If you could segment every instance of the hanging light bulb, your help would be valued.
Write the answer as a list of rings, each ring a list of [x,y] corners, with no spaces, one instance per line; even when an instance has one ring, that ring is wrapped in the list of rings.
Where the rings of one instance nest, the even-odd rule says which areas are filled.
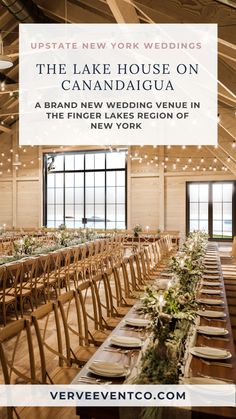
[[[235,148],[236,146],[236,142],[234,141],[233,140],[232,147],[233,148]]]
[[[4,54],[3,47],[3,43],[1,33],[0,35],[0,70],[2,70],[10,68],[13,66],[13,63],[10,57],[5,55]]]
[[[202,156],[201,161],[202,164],[204,162],[204,158]]]

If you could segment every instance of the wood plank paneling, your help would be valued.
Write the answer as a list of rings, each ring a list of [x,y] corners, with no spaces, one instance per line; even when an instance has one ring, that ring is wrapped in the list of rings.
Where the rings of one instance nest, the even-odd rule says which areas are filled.
[[[24,181],[17,181],[17,223],[16,227],[38,227],[40,218],[40,206],[41,204],[39,198],[39,180],[32,180],[28,181],[26,180]]]
[[[0,184],[0,225],[4,224],[8,225],[6,226],[12,225],[12,181],[1,181]]]
[[[159,226],[159,181],[158,177],[135,177],[131,179],[131,228],[136,224],[141,224],[145,230],[146,225],[153,229],[157,229]]]

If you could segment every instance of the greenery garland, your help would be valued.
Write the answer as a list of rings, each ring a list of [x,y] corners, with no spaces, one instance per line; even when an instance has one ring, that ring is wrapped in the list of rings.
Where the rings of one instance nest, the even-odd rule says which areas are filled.
[[[141,369],[138,375],[134,380],[135,383],[150,384],[178,384],[183,370],[184,356],[186,349],[186,343],[190,328],[195,320],[198,304],[195,299],[197,287],[203,271],[203,258],[207,245],[208,236],[202,232],[198,231],[190,234],[185,242],[176,256],[171,259],[169,266],[173,279],[173,283],[164,293],[153,286],[148,288],[141,299],[142,304],[138,311],[144,314],[148,314],[152,320],[152,335],[149,346],[142,356],[141,361]]]

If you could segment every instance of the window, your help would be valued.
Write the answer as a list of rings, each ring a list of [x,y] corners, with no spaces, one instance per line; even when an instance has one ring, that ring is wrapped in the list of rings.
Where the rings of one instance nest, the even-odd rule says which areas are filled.
[[[46,154],[44,158],[44,224],[48,227],[57,227],[61,224],[65,224],[67,227],[74,228],[84,227],[102,229],[122,229],[126,228],[126,151],[120,152],[79,152],[60,154]]]
[[[187,183],[187,232],[195,230],[203,230],[207,232],[212,239],[231,239],[234,234],[233,217],[232,218],[234,203],[234,194],[235,186],[234,182],[230,182],[201,182],[199,183],[195,182]]]

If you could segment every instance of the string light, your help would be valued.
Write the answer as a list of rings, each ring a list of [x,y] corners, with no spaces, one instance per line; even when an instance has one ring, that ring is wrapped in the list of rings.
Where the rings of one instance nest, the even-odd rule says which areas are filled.
[[[202,164],[204,162],[204,158],[202,157],[200,161],[201,161]]]
[[[235,148],[236,146],[236,142],[234,141],[233,140],[232,147],[233,148]]]

